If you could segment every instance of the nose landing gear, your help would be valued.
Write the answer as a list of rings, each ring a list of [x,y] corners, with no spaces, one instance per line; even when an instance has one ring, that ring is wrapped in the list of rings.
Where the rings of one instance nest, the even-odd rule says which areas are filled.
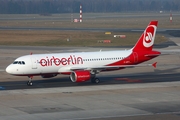
[[[27,83],[27,86],[32,86],[33,85],[32,80],[33,76],[28,76],[29,80]]]

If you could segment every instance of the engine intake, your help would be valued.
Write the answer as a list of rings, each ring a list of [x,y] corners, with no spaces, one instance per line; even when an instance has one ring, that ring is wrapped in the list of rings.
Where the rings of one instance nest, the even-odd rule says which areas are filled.
[[[90,71],[86,70],[78,71],[80,70],[76,71],[75,71],[71,73],[70,78],[72,82],[82,82],[90,80],[91,76]]]

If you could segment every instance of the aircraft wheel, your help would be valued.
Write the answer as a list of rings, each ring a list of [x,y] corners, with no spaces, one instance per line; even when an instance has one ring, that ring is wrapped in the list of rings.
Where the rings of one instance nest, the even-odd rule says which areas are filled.
[[[32,86],[33,85],[32,80],[33,76],[28,76],[29,80],[27,83],[27,86]]]
[[[96,84],[100,83],[100,80],[97,78],[95,78],[91,80],[92,83],[96,83]]]
[[[32,86],[34,84],[30,81],[28,81],[27,84],[28,86]]]

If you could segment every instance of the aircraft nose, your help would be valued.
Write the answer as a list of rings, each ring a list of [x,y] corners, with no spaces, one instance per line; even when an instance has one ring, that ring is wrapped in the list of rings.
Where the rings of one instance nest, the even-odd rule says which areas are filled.
[[[13,70],[11,65],[10,65],[6,68],[6,72],[10,74],[13,74]]]

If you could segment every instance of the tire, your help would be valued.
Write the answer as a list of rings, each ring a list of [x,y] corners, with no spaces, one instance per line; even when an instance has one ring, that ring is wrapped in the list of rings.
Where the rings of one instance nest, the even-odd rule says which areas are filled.
[[[28,81],[27,84],[27,86],[32,86],[34,84],[32,82]]]
[[[100,83],[100,80],[97,78],[93,78],[95,79],[91,79],[92,84],[93,83],[97,83],[96,84]]]
[[[94,78],[96,79],[94,80],[96,84],[100,83],[100,80],[98,78]]]

